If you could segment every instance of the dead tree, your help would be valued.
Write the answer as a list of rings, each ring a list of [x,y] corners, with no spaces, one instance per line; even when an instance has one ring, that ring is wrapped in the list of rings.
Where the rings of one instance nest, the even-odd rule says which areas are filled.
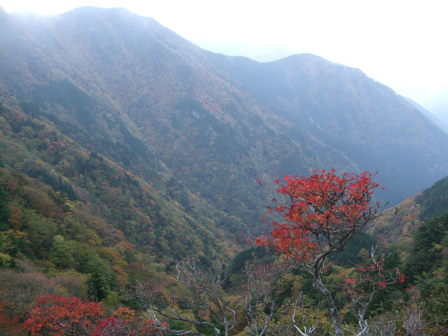
[[[405,311],[403,321],[403,328],[404,328],[406,332],[406,336],[420,336],[424,335],[424,323],[422,315],[422,311],[420,309],[416,308],[417,309],[409,309]]]
[[[247,323],[246,332],[251,335],[256,336],[263,336],[271,333],[270,327],[274,317],[275,313],[277,313],[279,308],[278,296],[279,286],[279,282],[285,273],[291,269],[292,263],[283,262],[279,262],[271,264],[251,264],[246,266],[244,273],[246,280],[247,293],[245,299],[245,310],[247,318]]]
[[[367,336],[395,336],[397,328],[396,321],[396,316],[385,315],[387,316],[380,316],[376,318],[369,322],[369,328]]]
[[[382,290],[386,290],[389,286],[399,282],[404,282],[404,275],[397,269],[387,271],[384,267],[384,259],[376,257],[376,250],[373,246],[370,251],[370,258],[368,263],[364,265],[355,267],[354,271],[351,278],[346,279],[344,289],[350,302],[352,312],[358,322],[359,328],[356,336],[365,336],[369,335],[369,324],[366,318],[367,313],[375,296]]]
[[[315,333],[318,329],[320,322],[312,312],[307,308],[303,302],[303,296],[300,296],[298,300],[295,302],[293,311],[292,316],[292,322],[295,329],[301,336],[310,336],[315,335]],[[298,311],[300,313],[301,319],[300,323],[298,322],[297,317]]]
[[[176,277],[178,282],[186,287],[189,294],[189,299],[185,300],[172,296],[168,298],[165,297],[159,287],[149,283],[139,283],[135,284],[132,293],[134,297],[147,312],[152,315],[153,320],[159,321],[158,315],[163,319],[182,322],[192,327],[191,329],[179,330],[168,329],[167,332],[177,335],[205,335],[201,332],[201,328],[207,328],[213,331],[216,336],[222,335],[229,336],[236,323],[236,310],[230,306],[225,296],[222,286],[228,275],[227,268],[224,264],[218,261],[213,261],[211,265],[201,265],[193,259],[189,258],[176,264]]]

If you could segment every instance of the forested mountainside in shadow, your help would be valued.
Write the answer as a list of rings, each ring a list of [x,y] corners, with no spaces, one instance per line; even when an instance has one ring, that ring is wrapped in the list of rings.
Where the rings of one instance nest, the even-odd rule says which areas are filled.
[[[237,85],[248,91],[273,113],[289,121],[293,126],[288,135],[293,138],[298,133],[309,134],[341,153],[361,170],[379,171],[387,190],[383,198],[395,204],[411,185],[417,191],[427,187],[429,180],[420,184],[421,172],[429,169],[440,177],[445,176],[444,169],[437,164],[431,168],[424,162],[432,156],[427,150],[428,141],[441,144],[438,148],[443,152],[446,135],[443,131],[434,129],[428,122],[423,120],[425,116],[414,106],[385,86],[370,79],[359,70],[337,65],[315,56],[306,54],[292,56],[278,61],[265,64],[253,62],[243,58],[231,58],[214,55],[215,61],[228,71]],[[423,155],[426,159],[415,161],[408,155],[409,151]],[[424,134],[428,134],[427,126],[431,129],[429,138],[420,138]],[[283,174],[293,170],[294,165],[290,165]]]
[[[367,77],[360,71],[331,63],[313,55],[300,55],[269,63],[258,63],[247,59],[213,54],[200,49],[152,20],[132,14],[122,9],[81,8],[55,17],[25,17],[6,15],[1,20],[1,70],[0,86],[7,94],[37,106],[40,114],[36,117],[51,121],[59,130],[89,150],[100,153],[153,184],[163,184],[160,174],[170,174],[183,188],[201,198],[212,206],[231,215],[237,231],[243,226],[252,226],[258,221],[261,209],[269,197],[256,182],[259,178],[265,182],[286,174],[303,174],[314,168],[332,168],[356,171],[367,169],[380,172],[379,177],[387,188],[381,198],[393,204],[421,190],[448,173],[448,136],[435,127],[414,108],[389,89]]]

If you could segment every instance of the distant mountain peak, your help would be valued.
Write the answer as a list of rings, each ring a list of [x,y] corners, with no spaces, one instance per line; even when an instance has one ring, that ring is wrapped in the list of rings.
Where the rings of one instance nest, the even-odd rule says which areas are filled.
[[[305,65],[309,67],[321,68],[326,67],[332,67],[339,70],[344,69],[345,71],[349,71],[353,73],[357,73],[361,74],[365,76],[364,72],[360,69],[351,67],[341,64],[330,61],[320,56],[314,54],[308,53],[303,53],[301,54],[294,54],[272,62],[273,63],[285,64],[294,65],[300,64],[301,65]]]
[[[116,16],[136,17],[140,17],[140,16],[122,7],[106,8],[91,6],[82,6],[84,7],[79,7],[71,10],[60,15],[62,17],[72,17],[78,19],[86,20],[93,19],[100,17],[109,16]]]
[[[70,13],[80,13],[84,14],[93,13],[116,12],[123,12],[135,15],[138,15],[131,12],[127,9],[123,7],[115,7],[107,8],[92,6],[81,6],[83,7],[78,7],[71,10],[63,14],[62,15]]]
[[[316,61],[320,61],[329,62],[329,61],[320,56],[310,53],[302,53],[298,54],[294,54],[287,57],[285,58],[294,59],[307,60]]]
[[[311,62],[322,63],[322,62],[326,63],[330,63],[329,61],[319,56],[309,53],[303,53],[299,54],[294,54],[284,57],[272,62],[272,63],[281,62],[279,63],[294,62]]]
[[[125,26],[134,28],[134,33],[138,34],[142,24],[151,27],[155,29],[169,31],[154,19],[150,17],[140,15],[130,11],[128,9],[121,7],[106,8],[90,6],[84,6],[73,9],[58,16],[63,20],[70,19],[75,23],[84,22],[89,22],[93,26],[97,25],[99,20],[106,20],[114,25],[118,27]]]

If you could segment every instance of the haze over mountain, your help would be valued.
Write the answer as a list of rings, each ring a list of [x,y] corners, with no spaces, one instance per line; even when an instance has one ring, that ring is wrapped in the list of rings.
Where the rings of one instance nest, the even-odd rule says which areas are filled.
[[[259,62],[270,62],[283,58],[299,53],[290,48],[278,45],[269,45],[261,43],[249,43],[241,41],[225,41],[203,40],[195,41],[193,42],[205,50],[230,56],[243,56]]]
[[[430,99],[425,102],[425,105],[429,111],[430,111],[435,115],[446,125],[448,125],[448,92],[446,91],[440,93],[434,97]]]
[[[448,120],[443,120],[443,114],[436,110],[430,111],[411,99],[406,97],[402,97],[416,108],[432,122],[432,123],[436,125],[447,133],[448,133],[448,123],[447,125]]]
[[[84,151],[101,156],[148,185],[162,202],[173,202],[185,214],[182,225],[195,226],[188,218],[208,223],[218,230],[247,233],[247,229],[258,225],[271,190],[269,182],[286,174],[305,174],[311,169],[333,168],[352,171],[372,170],[380,172],[378,177],[387,188],[380,197],[394,204],[423,189],[448,173],[448,135],[436,127],[418,110],[390,89],[370,79],[359,70],[332,63],[312,54],[296,55],[270,63],[261,63],[242,57],[230,57],[205,51],[165,28],[152,19],[139,16],[122,9],[101,9],[86,7],[53,17],[25,17],[1,13],[0,18],[0,90],[4,105],[19,108],[30,117],[45,122]],[[66,167],[49,159],[44,166],[62,178],[73,179]],[[28,175],[36,157],[30,156],[26,165],[4,159],[4,165]],[[25,134],[13,141],[27,141]],[[259,186],[258,179],[267,185]]]

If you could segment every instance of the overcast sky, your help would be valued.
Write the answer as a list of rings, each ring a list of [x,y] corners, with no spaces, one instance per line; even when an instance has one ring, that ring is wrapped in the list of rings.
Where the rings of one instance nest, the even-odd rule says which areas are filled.
[[[242,54],[262,60],[283,56],[292,53],[313,53],[334,62],[362,69],[369,76],[391,87],[399,93],[408,96],[425,105],[434,97],[448,91],[448,0],[278,0],[274,1],[254,0],[227,0],[223,1],[207,0],[46,0],[0,0],[0,5],[7,11],[27,10],[43,14],[56,14],[84,5],[103,7],[127,7],[130,11],[146,16],[150,16],[175,32],[207,49],[232,54]]]

